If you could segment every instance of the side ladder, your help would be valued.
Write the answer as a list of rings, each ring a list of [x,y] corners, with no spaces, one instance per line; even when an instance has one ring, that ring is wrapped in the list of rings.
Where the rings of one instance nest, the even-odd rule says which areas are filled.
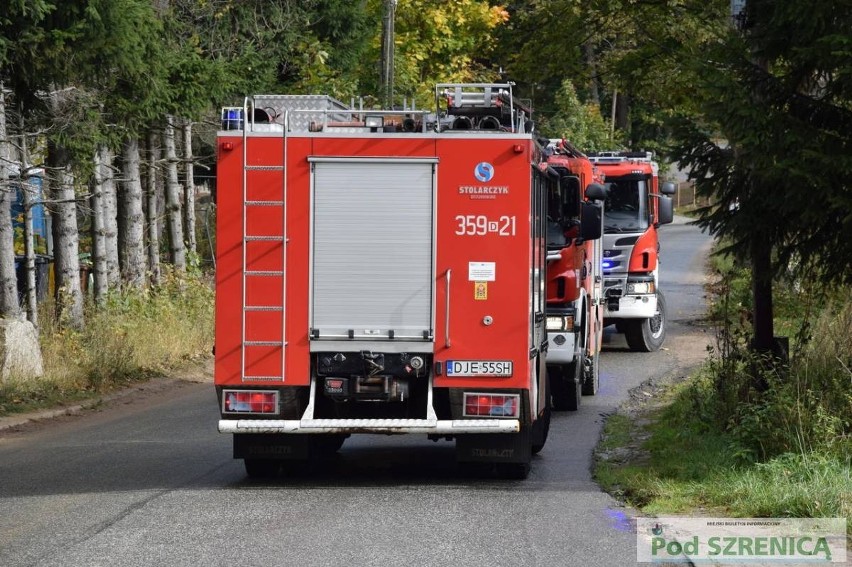
[[[241,376],[243,381],[284,381],[286,335],[285,313],[286,297],[286,283],[285,273],[287,264],[286,179],[283,157],[281,165],[249,165],[248,160],[248,132],[252,127],[250,121],[246,120],[243,127],[242,162],[243,167],[242,178],[242,257],[241,276],[242,280],[241,319]],[[256,171],[281,171],[282,188],[280,198],[272,200],[262,200],[250,199],[249,182],[250,174]],[[268,242],[281,244],[281,269],[251,269],[248,249],[251,242]],[[249,226],[249,210],[259,207],[277,207],[281,215],[281,234],[255,234]],[[246,374],[250,367],[247,363],[247,348],[265,347],[280,351],[278,372],[266,372],[261,375]],[[254,278],[280,278],[280,302],[265,300],[261,303],[247,303],[247,292],[249,281]],[[251,339],[247,339],[247,325],[250,314],[259,312],[280,313],[280,327],[273,336]],[[250,116],[249,111],[253,112],[253,103],[250,107],[248,97],[244,102],[243,116]]]

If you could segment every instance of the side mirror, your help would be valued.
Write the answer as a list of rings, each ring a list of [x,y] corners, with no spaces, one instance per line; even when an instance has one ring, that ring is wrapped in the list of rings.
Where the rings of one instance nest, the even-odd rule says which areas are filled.
[[[587,186],[585,191],[585,195],[586,199],[594,201],[599,200],[604,200],[607,195],[607,191],[605,187],[601,185],[596,183],[592,183]]]
[[[580,239],[584,240],[595,240],[600,238],[602,234],[602,208],[600,204],[585,201],[581,203],[582,210],[581,224],[580,231]]]
[[[673,220],[673,200],[667,196],[659,196],[659,207],[658,224],[670,224]]]
[[[676,192],[676,187],[674,183],[668,182],[664,182],[660,188],[660,192],[665,195],[674,195]]]

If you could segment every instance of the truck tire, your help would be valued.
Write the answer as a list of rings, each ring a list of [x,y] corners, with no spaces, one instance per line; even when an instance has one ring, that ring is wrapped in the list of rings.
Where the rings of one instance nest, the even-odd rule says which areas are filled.
[[[593,356],[586,357],[586,362],[583,369],[582,391],[582,395],[592,396],[596,395],[599,389],[600,377],[600,351]]]
[[[312,437],[313,445],[319,456],[327,456],[332,455],[338,451],[343,445],[348,435],[342,434],[320,434]]]
[[[252,479],[266,479],[276,477],[280,469],[281,462],[279,461],[266,459],[252,459],[246,458],[244,461],[247,476]]]
[[[657,292],[657,309],[654,317],[647,319],[632,320],[625,330],[625,337],[631,350],[639,352],[653,352],[658,350],[662,345],[665,339],[666,333],[666,306],[664,296],[661,292]]]
[[[495,464],[495,473],[498,478],[512,480],[523,480],[527,478],[531,469],[531,465],[528,461],[524,463],[499,463]]]
[[[550,405],[551,393],[548,378],[544,382],[544,387],[546,390],[544,397],[546,401],[543,411],[533,425],[532,435],[531,450],[531,454],[537,454],[542,450],[546,443],[549,433],[551,418],[551,409]]]
[[[554,410],[561,411],[577,411],[581,403],[581,395],[582,379],[581,366],[575,357],[575,361],[566,365],[554,365],[548,367],[548,375],[551,388],[551,396]]]

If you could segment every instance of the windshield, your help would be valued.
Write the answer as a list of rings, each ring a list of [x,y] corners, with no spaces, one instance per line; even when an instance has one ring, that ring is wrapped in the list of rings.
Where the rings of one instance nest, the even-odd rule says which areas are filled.
[[[648,228],[649,221],[647,185],[645,179],[619,180],[607,184],[609,187],[604,209],[605,223],[604,231],[608,233],[629,232],[640,232]]]

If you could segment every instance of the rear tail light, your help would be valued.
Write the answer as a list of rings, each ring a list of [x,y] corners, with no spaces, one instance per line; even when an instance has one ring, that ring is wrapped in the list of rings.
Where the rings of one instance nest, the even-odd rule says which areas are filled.
[[[226,413],[246,413],[275,414],[278,410],[278,391],[242,390],[225,390],[223,393],[223,411]]]
[[[519,417],[520,395],[514,394],[464,393],[464,416],[468,417],[477,416],[500,417]]]

